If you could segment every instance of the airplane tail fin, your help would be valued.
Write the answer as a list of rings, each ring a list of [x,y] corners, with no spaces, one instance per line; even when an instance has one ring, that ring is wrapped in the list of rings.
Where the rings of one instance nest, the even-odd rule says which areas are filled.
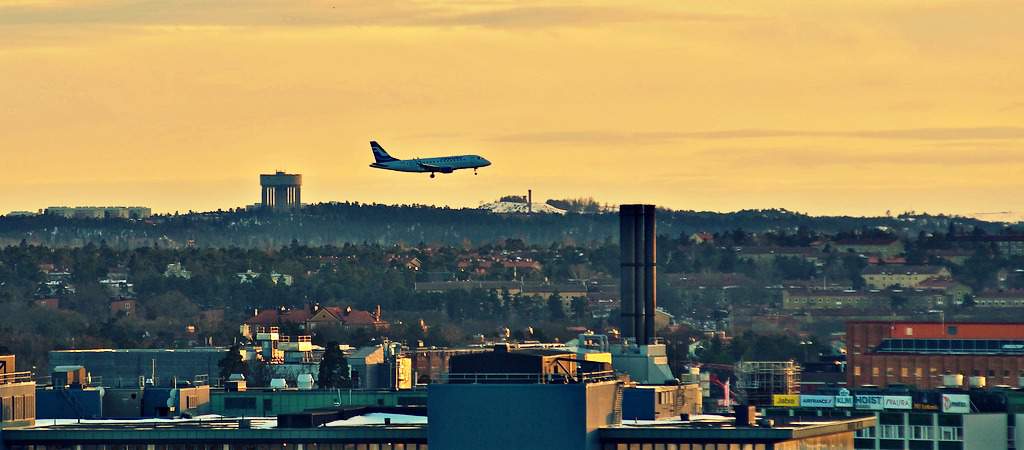
[[[391,156],[375,141],[371,141],[370,144],[376,163],[381,163],[393,161],[397,161],[398,159]]]

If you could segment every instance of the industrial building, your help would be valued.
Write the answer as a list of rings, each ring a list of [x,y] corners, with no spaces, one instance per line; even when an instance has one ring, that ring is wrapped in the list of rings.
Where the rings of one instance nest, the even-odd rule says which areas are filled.
[[[759,417],[752,408],[741,408],[736,417],[688,415],[667,420],[652,421],[619,419],[618,381],[606,379],[598,372],[578,372],[574,383],[461,383],[432,385],[426,411],[421,407],[340,407],[279,414],[275,417],[241,417],[201,416],[173,419],[119,419],[44,422],[1,432],[0,449],[21,450],[48,448],[136,448],[313,449],[463,450],[483,448],[494,449],[570,449],[595,450],[666,449],[853,449],[855,434],[875,426],[874,417]],[[462,373],[463,381],[483,374]]]
[[[57,350],[49,352],[50,373],[56,372],[59,366],[81,366],[87,368],[92,378],[106,387],[135,387],[151,382],[157,386],[171,386],[177,381],[197,381],[208,379],[210,375],[219,373],[219,362],[229,349],[221,347],[202,347],[185,349],[102,349],[80,350]]]
[[[50,384],[36,388],[36,412],[38,420],[57,419],[100,419],[109,417],[128,418],[166,418],[210,413],[210,386],[203,384],[194,384],[189,381],[176,382],[170,386],[158,386],[143,382],[136,386],[111,387],[93,386],[91,377],[84,366],[57,366],[51,374]]]
[[[591,352],[582,355],[566,349],[539,348],[516,350],[505,344],[492,351],[451,356],[451,371],[427,391],[311,390],[277,390],[213,391],[211,397],[197,399],[196,392],[212,392],[205,386],[179,388],[176,393],[160,395],[160,389],[145,385],[138,393],[126,388],[101,390],[103,417],[86,420],[42,420],[35,424],[21,424],[0,434],[0,448],[15,450],[50,448],[196,448],[394,449],[539,449],[562,448],[592,450],[646,448],[700,449],[737,448],[852,448],[854,433],[874,425],[874,418],[766,419],[745,408],[738,417],[699,415],[687,396],[680,402],[672,394],[696,395],[696,386],[638,386],[625,383],[612,369],[606,354]],[[58,401],[69,392],[92,390],[84,367],[63,367],[52,374],[53,385],[39,389]],[[173,407],[160,410],[137,406],[146,404]],[[637,411],[645,411],[658,420],[642,419]],[[675,404],[689,405],[690,409],[670,409]],[[634,415],[623,422],[623,413]]]
[[[217,389],[211,391],[210,413],[230,417],[268,417],[284,414],[300,413],[307,410],[337,407],[372,406],[388,407],[403,406],[425,406],[427,402],[427,392],[424,388],[412,391],[350,389],[339,390],[257,389],[251,388],[241,392]]]
[[[987,384],[1021,387],[1021,380],[1024,375],[1024,323],[932,322],[858,321],[847,323],[848,381],[850,386],[875,385],[884,387],[894,383],[911,385],[924,390],[943,386],[943,375],[957,374],[968,380],[972,377],[985,377]]]
[[[789,416],[795,418],[841,418],[869,415],[877,420],[878,426],[857,431],[854,445],[859,449],[921,449],[958,450],[977,449],[996,450],[1017,448],[1015,443],[1024,438],[1015,423],[1024,419],[1024,392],[1013,389],[964,389],[957,386],[956,376],[946,377],[954,387],[931,390],[917,390],[902,386],[886,388],[823,388],[810,395],[776,395],[773,406],[765,408],[766,414],[773,416]]]
[[[301,207],[301,196],[302,174],[288,174],[282,171],[278,171],[273,174],[260,174],[261,196],[261,207],[281,210]]]

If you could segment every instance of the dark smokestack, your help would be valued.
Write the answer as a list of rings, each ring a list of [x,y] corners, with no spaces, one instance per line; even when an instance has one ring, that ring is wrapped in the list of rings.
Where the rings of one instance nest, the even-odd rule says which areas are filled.
[[[644,276],[643,280],[644,286],[644,339],[643,343],[652,344],[655,336],[656,296],[656,221],[654,205],[643,205],[643,223],[644,257],[643,262]]]
[[[528,192],[527,200],[528,208],[528,213],[532,213],[532,189],[529,189]]]
[[[624,337],[634,338],[638,345],[650,344],[654,339],[656,296],[656,244],[655,207],[651,205],[620,205],[620,230],[621,276],[620,290],[621,318]]]
[[[638,283],[635,277],[635,267],[637,263],[634,248],[635,213],[633,205],[621,205],[619,214],[620,224],[620,301],[622,334],[622,338],[636,338],[638,331],[635,326],[635,322],[638,315],[634,293],[634,285]]]
[[[646,343],[644,335],[645,329],[645,313],[644,309],[645,287],[644,281],[645,277],[644,272],[644,244],[643,235],[644,225],[643,220],[644,218],[642,205],[632,205],[633,230],[634,270],[634,292],[633,297],[635,317],[634,318],[634,327],[637,344],[642,345]]]

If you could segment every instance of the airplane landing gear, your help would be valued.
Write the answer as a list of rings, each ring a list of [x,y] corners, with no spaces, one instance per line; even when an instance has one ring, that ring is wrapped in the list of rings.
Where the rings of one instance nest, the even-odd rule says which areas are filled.
[[[430,178],[435,178],[435,173],[431,172],[430,174]]]
[[[474,175],[477,175],[477,168],[474,168]]]

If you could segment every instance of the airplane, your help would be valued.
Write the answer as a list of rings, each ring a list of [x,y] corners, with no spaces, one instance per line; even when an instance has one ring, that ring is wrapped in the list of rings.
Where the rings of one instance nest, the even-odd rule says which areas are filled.
[[[435,173],[449,174],[456,170],[473,168],[475,174],[478,168],[491,165],[490,161],[478,155],[465,155],[425,158],[419,158],[403,160],[392,157],[375,141],[371,141],[370,144],[375,160],[369,167],[403,172],[430,173],[430,178],[435,178]]]

